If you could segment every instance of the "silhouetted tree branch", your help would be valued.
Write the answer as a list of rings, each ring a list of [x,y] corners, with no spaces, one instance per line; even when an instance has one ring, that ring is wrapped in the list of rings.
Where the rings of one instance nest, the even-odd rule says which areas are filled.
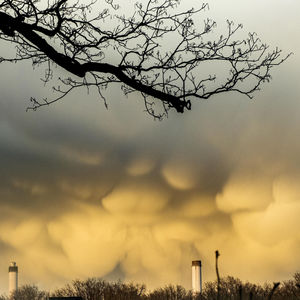
[[[33,65],[47,64],[44,82],[48,83],[53,77],[53,66],[58,65],[74,76],[59,79],[61,83],[53,89],[58,94],[53,100],[31,98],[33,109],[58,101],[77,88],[84,87],[88,88],[95,87],[106,105],[106,101],[103,91],[110,85],[120,82],[125,95],[136,91],[142,93],[147,111],[154,116],[161,117],[171,108],[183,113],[185,109],[191,110],[191,99],[207,99],[213,95],[231,91],[238,92],[251,98],[254,91],[259,90],[262,83],[269,81],[271,68],[282,63],[289,55],[282,57],[281,50],[277,49],[268,52],[268,46],[260,41],[255,33],[250,33],[245,39],[237,40],[232,39],[242,27],[227,20],[227,31],[216,39],[213,32],[217,24],[209,19],[204,20],[201,28],[195,24],[195,16],[207,9],[209,5],[205,4],[196,9],[178,11],[179,0],[146,0],[142,3],[136,3],[134,12],[128,17],[117,13],[120,7],[111,0],[92,0],[88,3],[82,1],[62,0],[1,0],[0,5],[0,39],[16,45],[16,56],[12,58],[0,58],[0,62],[6,61],[15,62],[25,60],[32,60]],[[153,99],[160,99],[163,106],[163,112],[155,113]],[[216,63],[219,72],[206,74],[203,70]],[[114,15],[110,11],[117,11]]]

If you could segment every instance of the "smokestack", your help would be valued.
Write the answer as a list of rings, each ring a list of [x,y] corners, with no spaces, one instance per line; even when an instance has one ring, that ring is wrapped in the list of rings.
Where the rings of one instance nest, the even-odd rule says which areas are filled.
[[[10,295],[15,291],[18,289],[18,265],[17,267],[16,262],[11,262],[9,268],[9,295]]]
[[[199,260],[195,261],[192,261],[192,290],[194,295],[202,292],[202,270],[201,261]]]

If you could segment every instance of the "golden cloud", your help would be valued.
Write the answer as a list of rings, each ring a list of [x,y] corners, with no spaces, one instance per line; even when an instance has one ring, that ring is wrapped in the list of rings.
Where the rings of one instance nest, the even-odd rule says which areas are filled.
[[[117,186],[112,192],[102,200],[103,207],[112,213],[129,214],[143,215],[152,214],[156,214],[165,208],[168,202],[170,195],[161,185],[145,183],[137,183],[134,181],[127,181]]]
[[[222,211],[230,213],[241,210],[260,210],[265,208],[271,203],[273,198],[272,191],[272,179],[266,176],[261,175],[252,173],[251,175],[238,172],[232,174],[227,183],[223,189],[223,191],[216,196],[216,203],[218,208]]]
[[[152,159],[148,157],[142,157],[138,158],[134,158],[129,164],[127,168],[128,175],[129,174],[133,176],[139,176],[147,174],[152,171],[155,166],[155,161]]]
[[[164,164],[162,168],[162,174],[166,181],[174,188],[180,190],[188,190],[194,188],[198,182],[199,178],[198,170],[193,161],[192,158],[190,160],[181,158],[173,158]]]

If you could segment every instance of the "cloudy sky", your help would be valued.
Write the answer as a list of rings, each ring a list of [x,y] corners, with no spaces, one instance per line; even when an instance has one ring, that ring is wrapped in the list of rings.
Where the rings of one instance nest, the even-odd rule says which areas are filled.
[[[194,102],[192,111],[181,115],[172,113],[160,123],[145,113],[141,99],[136,94],[127,98],[117,89],[109,90],[108,111],[95,95],[78,92],[58,103],[34,112],[25,112],[31,96],[43,98],[51,92],[41,84],[42,70],[32,70],[29,64],[2,64],[0,71],[0,257],[0,292],[7,292],[9,261],[16,260],[20,271],[20,284],[33,283],[47,289],[58,287],[75,278],[100,277],[146,283],[149,289],[171,283],[191,287],[191,260],[202,259],[204,281],[214,280],[214,250],[220,250],[220,271],[222,276],[231,275],[254,282],[276,281],[291,278],[293,273],[300,270],[300,235],[299,231],[300,199],[300,102],[299,67],[300,63],[299,18],[300,2],[296,0],[212,0],[207,15],[216,18],[221,29],[227,18],[243,24],[245,31],[256,31],[263,41],[294,54],[288,61],[273,71],[273,80],[258,92],[253,100],[234,94],[223,94],[206,101]],[[196,4],[197,0],[183,0],[183,6]],[[2,41],[0,55],[10,51]]]

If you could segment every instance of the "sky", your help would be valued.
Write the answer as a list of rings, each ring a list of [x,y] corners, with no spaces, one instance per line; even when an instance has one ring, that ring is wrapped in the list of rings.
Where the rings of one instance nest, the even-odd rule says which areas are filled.
[[[145,111],[140,97],[134,94],[126,97],[117,89],[108,90],[108,110],[96,95],[77,92],[48,107],[26,112],[31,96],[44,97],[52,94],[40,81],[44,69],[32,70],[29,63],[1,64],[0,131],[0,293],[7,293],[9,261],[16,261],[19,267],[19,284],[35,284],[44,289],[55,289],[76,278],[97,277],[143,283],[152,289],[170,283],[191,288],[191,260],[203,260],[203,281],[215,280],[214,263],[214,252],[217,248],[221,254],[219,261],[221,276],[229,275],[256,283],[279,281],[291,278],[294,273],[300,270],[300,220],[300,137],[299,66],[300,62],[299,19],[300,2],[296,0],[210,0],[210,10],[203,14],[217,20],[220,29],[230,19],[243,24],[245,33],[256,31],[263,41],[288,53],[295,53],[285,63],[273,70],[273,80],[257,92],[253,101],[239,94],[223,94],[204,101],[193,101],[191,110],[182,115],[172,112],[162,121],[155,121]],[[197,0],[182,0],[183,7],[197,5]],[[1,42],[0,56],[12,50]]]

